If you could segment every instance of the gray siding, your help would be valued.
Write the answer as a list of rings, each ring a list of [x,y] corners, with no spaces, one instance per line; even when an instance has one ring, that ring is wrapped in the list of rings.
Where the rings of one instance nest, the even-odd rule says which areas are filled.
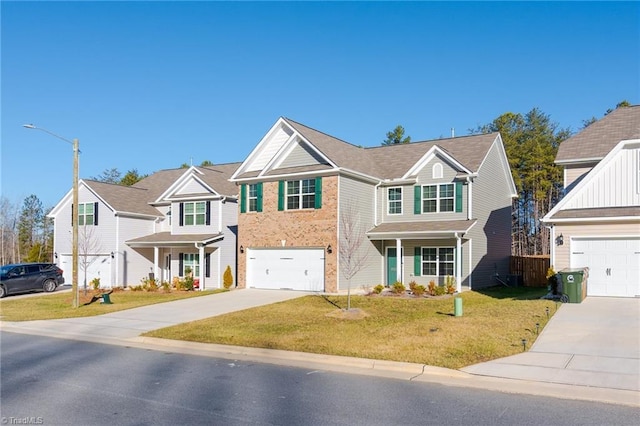
[[[305,144],[298,143],[293,149],[279,167],[281,168],[294,167],[300,166],[322,164],[327,164],[327,162]]]
[[[115,285],[122,286],[139,285],[142,279],[148,276],[149,272],[153,272],[153,248],[138,248],[134,249],[125,244],[125,241],[141,237],[150,234],[154,233],[154,221],[137,218],[125,217],[121,216],[117,218],[118,222],[118,248],[115,252],[116,270],[116,275],[114,278]]]
[[[502,276],[509,274],[509,263],[511,252],[511,203],[509,183],[505,174],[505,166],[500,159],[498,142],[496,141],[491,148],[478,172],[478,177],[474,180],[472,192],[473,216],[479,220],[469,233],[465,236],[472,239],[473,260],[472,265],[472,288],[479,288],[494,285],[493,276],[496,272]]]
[[[339,215],[343,212],[347,210],[352,206],[358,213],[358,223],[364,233],[374,226],[374,216],[373,212],[374,204],[374,185],[347,177],[339,176]],[[373,243],[364,235],[364,241],[358,254],[360,256],[366,256],[366,261],[365,265],[351,280],[351,289],[359,289],[363,287],[368,288],[380,283],[380,259],[381,253],[379,249],[379,243]],[[338,291],[346,291],[348,287],[348,283],[338,263]],[[334,252],[339,256],[339,246]]]
[[[234,281],[233,286],[235,286],[237,281],[237,263],[236,259],[237,249],[237,237],[238,229],[237,225],[238,221],[238,206],[236,201],[228,201],[221,205],[222,209],[222,231],[224,234],[224,239],[215,245],[219,247],[215,266],[212,262],[211,275],[211,279],[216,287],[223,288],[223,275],[227,266],[231,266]],[[212,253],[212,261],[214,255]]]

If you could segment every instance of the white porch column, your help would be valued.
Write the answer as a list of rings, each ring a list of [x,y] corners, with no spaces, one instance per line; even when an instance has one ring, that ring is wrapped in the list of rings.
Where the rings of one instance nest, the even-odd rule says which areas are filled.
[[[159,274],[159,248],[158,246],[154,246],[154,266],[153,270],[155,279],[157,283],[161,282],[161,278]]]
[[[205,289],[205,247],[203,244],[199,246],[199,262],[200,266],[199,271],[199,290],[201,291]]]
[[[456,254],[455,258],[456,264],[456,282],[457,292],[461,293],[461,286],[462,288],[461,279],[462,273],[461,275],[462,264],[461,260],[462,256],[461,237],[455,232],[456,242]]]
[[[397,238],[399,239],[396,239],[396,253],[397,257],[396,261],[397,265],[396,266],[396,281],[398,282],[402,282],[403,259],[402,255],[401,244],[401,239]]]

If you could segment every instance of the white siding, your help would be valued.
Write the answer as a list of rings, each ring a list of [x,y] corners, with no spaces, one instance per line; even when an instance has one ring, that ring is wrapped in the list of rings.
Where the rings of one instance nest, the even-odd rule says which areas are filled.
[[[238,204],[234,201],[227,201],[222,205],[222,231],[224,234],[224,239],[214,244],[219,248],[216,253],[211,255],[211,282],[217,287],[223,287],[223,275],[227,266],[231,266],[234,281],[233,286],[237,284],[237,265],[236,256],[237,250],[238,218]],[[214,254],[216,258],[214,263]]]
[[[219,220],[221,200],[210,200],[210,225],[186,225],[180,226],[180,203],[176,202],[172,203],[172,218],[171,231],[174,235],[197,234],[215,234],[220,232],[220,225]]]
[[[353,206],[359,214],[357,219],[363,232],[366,232],[374,226],[373,222],[374,194],[374,185],[343,176],[339,176],[339,215],[351,206]],[[381,252],[377,244],[370,241],[365,234],[364,239],[359,255],[366,256],[366,264],[351,280],[351,289],[358,289],[362,287],[371,287],[381,283],[380,268],[381,256]],[[338,266],[338,291],[346,291],[348,287],[348,283],[339,265]],[[339,257],[339,247],[333,250]]]
[[[262,170],[266,165],[276,154],[292,134],[290,130],[280,127],[274,131],[273,135],[270,136],[270,140],[266,141],[262,149],[249,165],[246,171],[251,171]]]
[[[563,208],[568,209],[634,206],[640,205],[640,194],[637,189],[638,161],[640,148],[622,149],[595,175],[591,177],[589,181],[576,192],[572,193],[572,198]]]
[[[176,193],[180,195],[197,194],[209,193],[212,192],[208,189],[200,182],[195,179],[191,178],[188,182],[179,189]]]

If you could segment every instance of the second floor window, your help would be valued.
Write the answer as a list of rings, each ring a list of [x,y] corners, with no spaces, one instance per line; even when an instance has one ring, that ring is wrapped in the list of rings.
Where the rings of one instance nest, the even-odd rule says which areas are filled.
[[[258,184],[251,184],[249,185],[248,186],[248,209],[250,212],[254,212],[258,211]]]
[[[315,208],[315,195],[316,191],[315,184],[315,179],[305,179],[297,181],[286,181],[286,202],[287,210],[302,209],[311,209]]]
[[[388,214],[392,215],[393,214],[402,214],[402,188],[398,187],[399,188],[388,188]]]
[[[422,187],[422,213],[447,212],[454,212],[455,196],[454,184],[441,184],[439,185],[427,185]]]
[[[80,226],[89,225],[97,225],[96,216],[96,203],[80,203],[78,211],[78,222]]]
[[[183,210],[183,222],[185,226],[194,225],[204,225],[206,218],[206,202],[202,201],[200,202],[185,202]]]

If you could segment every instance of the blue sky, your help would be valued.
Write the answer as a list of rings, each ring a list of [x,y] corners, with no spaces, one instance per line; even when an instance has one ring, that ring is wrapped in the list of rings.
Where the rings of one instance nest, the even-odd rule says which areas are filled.
[[[507,112],[525,113],[537,106],[562,128],[580,129],[583,120],[602,114],[623,99],[640,104],[640,3],[590,2],[346,2],[1,2],[2,195],[19,204],[29,194],[36,194],[46,207],[55,205],[72,186],[72,148],[45,133],[21,127],[29,122],[69,139],[80,138],[80,178],[95,177],[107,169],[145,173],[208,160],[217,163],[243,161],[279,116],[285,116],[355,144],[376,147],[398,123],[415,141],[449,136],[453,127],[458,136]]]

